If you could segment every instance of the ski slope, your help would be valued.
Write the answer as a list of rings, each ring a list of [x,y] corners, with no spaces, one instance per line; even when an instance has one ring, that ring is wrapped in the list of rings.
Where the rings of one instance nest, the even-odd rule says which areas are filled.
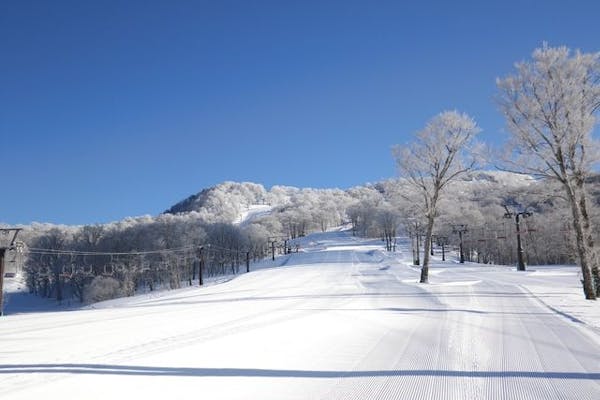
[[[303,252],[280,258],[281,267],[260,269],[222,284],[100,303],[93,308],[72,311],[13,314],[0,319],[0,399],[186,399],[190,398],[233,399],[600,399],[600,331],[590,323],[598,314],[598,304],[594,303],[579,318],[548,304],[546,300],[569,298],[577,288],[577,273],[574,267],[551,268],[519,273],[512,268],[438,262],[431,269],[431,284],[416,284],[419,270],[408,265],[406,250],[391,256],[383,252],[380,242],[356,240],[344,232],[331,232],[303,238]]]
[[[233,224],[239,225],[243,225],[247,224],[253,220],[257,218],[262,217],[268,215],[272,212],[273,207],[270,205],[248,205],[245,210],[244,210],[237,216],[233,222]]]

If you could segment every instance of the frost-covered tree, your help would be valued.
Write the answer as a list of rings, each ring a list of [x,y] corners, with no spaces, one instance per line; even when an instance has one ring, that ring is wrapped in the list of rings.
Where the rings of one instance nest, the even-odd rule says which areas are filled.
[[[249,256],[255,261],[266,256],[267,253],[268,239],[270,235],[269,231],[262,225],[257,223],[253,223],[243,228],[242,234],[245,238],[245,250],[249,252]]]
[[[474,138],[480,130],[474,120],[466,114],[462,114],[456,111],[445,111],[432,118],[427,124],[425,128],[416,134],[415,142],[405,146],[395,146],[393,151],[401,176],[416,189],[421,199],[420,207],[423,215],[426,219],[426,224],[424,242],[424,255],[420,283],[428,283],[428,273],[431,241],[438,204],[442,191],[449,183],[470,170],[475,166],[475,159],[471,148]]]
[[[375,221],[377,209],[383,200],[382,194],[374,188],[370,186],[364,187],[356,187],[349,190],[353,200],[348,207],[347,214],[351,222],[353,235],[369,236],[373,234],[373,227],[376,221]]]
[[[382,238],[385,242],[387,251],[392,251],[395,247],[395,243],[396,231],[400,221],[401,216],[399,210],[387,202],[383,202],[377,209],[376,219]]]
[[[71,239],[69,233],[58,228],[53,228],[38,237],[31,243],[30,248],[46,249],[50,251],[45,253],[35,252],[31,254],[28,260],[26,271],[29,276],[28,283],[32,292],[40,293],[42,296],[47,297],[54,295],[59,302],[63,300],[64,288],[63,268],[69,263],[69,258],[65,255],[59,252],[69,246]]]
[[[577,51],[572,52],[566,47],[553,48],[545,45],[533,52],[532,60],[518,63],[514,74],[497,81],[500,108],[505,117],[512,136],[507,159],[508,167],[513,170],[560,182],[571,210],[572,224],[576,240],[576,250],[582,272],[585,298],[596,299],[600,285],[598,269],[598,258],[595,253],[585,183],[590,174],[592,165],[599,160],[598,143],[591,135],[597,123],[597,116],[600,106],[600,53],[588,54]]]

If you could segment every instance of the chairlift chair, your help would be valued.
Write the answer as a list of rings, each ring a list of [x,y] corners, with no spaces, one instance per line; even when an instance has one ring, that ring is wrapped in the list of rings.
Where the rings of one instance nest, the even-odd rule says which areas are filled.
[[[168,269],[168,263],[164,261],[160,261],[155,263],[153,268],[150,268],[156,271],[164,271]]]
[[[114,265],[111,263],[107,264],[106,263],[103,267],[103,275],[106,276],[112,276],[114,273]]]
[[[497,234],[497,239],[506,239],[507,237],[506,230],[506,226],[505,222],[502,222],[502,229],[497,231],[496,236]]]
[[[84,265],[80,267],[79,268],[79,272],[85,275],[89,275],[87,276],[93,275],[93,266],[91,265]]]
[[[537,230],[535,222],[533,218],[530,217],[525,220],[526,232],[536,232]]]
[[[482,243],[487,241],[486,234],[486,232],[485,227],[482,227],[481,230],[481,235],[479,239],[478,238],[478,242]]]
[[[145,272],[150,271],[150,263],[146,261],[142,261],[140,265],[141,272]]]

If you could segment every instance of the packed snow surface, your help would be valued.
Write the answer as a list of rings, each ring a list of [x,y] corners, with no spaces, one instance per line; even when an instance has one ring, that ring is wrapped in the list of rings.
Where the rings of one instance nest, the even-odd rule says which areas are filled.
[[[111,301],[80,310],[10,313],[0,319],[0,399],[12,399],[291,399],[600,399],[600,340],[598,304],[583,300],[575,267],[539,267],[523,273],[512,268],[436,261],[431,270],[430,284],[417,284],[420,269],[410,266],[406,243],[394,254],[385,254],[379,242],[358,240],[343,232],[331,232],[303,238],[301,252],[279,258],[277,268],[261,268],[221,284]]]

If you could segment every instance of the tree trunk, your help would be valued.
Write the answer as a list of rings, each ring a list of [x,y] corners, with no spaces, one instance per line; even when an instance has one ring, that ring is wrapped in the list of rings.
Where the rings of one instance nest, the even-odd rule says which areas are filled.
[[[581,182],[578,182],[577,188],[579,192],[579,209],[581,210],[583,230],[584,230],[586,244],[588,249],[590,266],[592,277],[592,284],[595,290],[596,297],[600,296],[600,270],[598,266],[598,258],[594,243],[594,240],[589,215],[587,211],[587,199],[583,181],[582,179]]]
[[[583,288],[586,299],[591,300],[596,300],[596,295],[590,265],[590,256],[585,238],[586,237],[581,219],[581,209],[577,200],[575,192],[569,182],[564,182],[564,186],[571,206],[572,216],[572,224],[574,229],[576,240],[576,249],[583,277]]]
[[[421,271],[420,283],[428,283],[428,274],[430,258],[430,252],[432,240],[432,236],[434,221],[434,213],[430,213],[427,218],[427,224],[425,236],[424,241],[424,248],[423,265]]]

